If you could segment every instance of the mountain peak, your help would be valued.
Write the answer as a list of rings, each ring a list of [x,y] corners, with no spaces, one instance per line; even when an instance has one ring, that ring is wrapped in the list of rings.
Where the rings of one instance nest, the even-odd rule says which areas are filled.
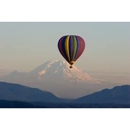
[[[30,72],[33,73],[38,74],[38,79],[41,80],[42,80],[42,78],[48,77],[52,77],[53,79],[57,77],[57,78],[62,79],[60,78],[66,79],[70,79],[70,81],[88,81],[86,82],[91,81],[89,82],[94,81],[94,79],[86,73],[79,69],[75,66],[72,66],[74,67],[70,69],[70,67],[68,66],[70,66],[66,61],[58,60],[50,60],[48,61],[43,64],[39,66],[35,69],[32,71]]]

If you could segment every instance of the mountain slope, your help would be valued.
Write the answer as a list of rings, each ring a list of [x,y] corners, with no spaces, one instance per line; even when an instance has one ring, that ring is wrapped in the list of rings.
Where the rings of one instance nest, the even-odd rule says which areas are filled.
[[[93,83],[94,79],[86,73],[78,69],[74,66],[73,65],[73,69],[70,69],[69,66],[70,66],[67,62],[63,61],[53,60],[55,61],[49,61],[40,66],[33,70],[28,74],[32,75],[36,74],[38,75],[38,79],[41,80],[44,78],[52,77],[54,78],[56,77],[57,79],[61,78],[59,79],[63,78],[65,81],[65,79],[69,79],[71,81],[79,81],[83,82],[84,81],[90,82],[92,81]]]
[[[90,76],[90,75],[74,66],[73,67],[71,70],[69,67],[70,65],[65,61],[53,60],[51,61],[45,62],[45,63],[39,66],[33,70],[27,73],[23,73],[16,71],[4,77],[2,81],[16,83],[18,83],[32,87],[36,87],[41,89],[44,90],[54,93],[56,96],[64,98],[77,98],[87,94],[91,94],[92,93],[103,89],[109,87],[113,87],[114,85],[107,82],[101,79],[97,79]]]
[[[130,85],[124,85],[122,86],[117,86],[112,89],[105,89],[101,91],[85,96],[78,99],[73,102],[78,103],[107,103],[122,104],[130,104]]]
[[[61,100],[51,93],[50,92],[42,91],[36,88],[32,88],[25,86],[23,86],[19,84],[14,84],[10,83],[0,82],[0,100],[18,101],[34,102],[56,102],[61,101]]]
[[[34,88],[32,88],[24,86],[18,84],[14,84],[10,83],[0,82],[0,107],[5,108],[49,108],[124,108],[129,108],[130,106],[130,85],[117,86],[112,89],[105,89],[101,91],[82,97],[75,100],[68,100],[68,101],[61,99],[57,98],[56,96],[51,93]]]

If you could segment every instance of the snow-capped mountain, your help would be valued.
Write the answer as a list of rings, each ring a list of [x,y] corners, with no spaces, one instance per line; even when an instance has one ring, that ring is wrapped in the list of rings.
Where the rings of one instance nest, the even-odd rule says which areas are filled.
[[[52,61],[48,61],[45,63],[39,66],[33,70],[27,73],[23,73],[16,71],[13,72],[9,75],[4,77],[3,80],[7,82],[18,83],[32,87],[36,87],[53,93],[57,96],[67,98],[76,98],[80,97],[84,95],[90,94],[96,91],[98,91],[102,89],[104,89],[104,87],[110,87],[107,82],[101,79],[96,79],[90,76],[90,75],[74,66],[73,67],[71,70],[69,67],[70,65],[65,61],[54,60]]]
[[[65,61],[61,61],[55,60],[53,61],[49,61],[42,65],[38,67],[29,73],[32,75],[36,74],[38,76],[38,80],[42,80],[47,77],[50,78],[57,79],[57,80],[61,79],[68,80],[71,82],[91,82],[91,83],[95,82],[99,82],[102,80],[96,80],[86,73],[81,70],[80,70],[76,67],[74,65],[72,69],[69,68],[70,65]]]

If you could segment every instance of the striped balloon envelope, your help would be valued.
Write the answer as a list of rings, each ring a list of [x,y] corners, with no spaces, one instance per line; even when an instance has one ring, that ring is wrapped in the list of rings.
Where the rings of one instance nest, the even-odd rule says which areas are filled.
[[[64,36],[59,39],[58,44],[58,48],[61,54],[71,66],[69,67],[72,68],[72,66],[77,59],[81,56],[85,48],[85,42],[83,38],[79,36],[73,35],[66,35],[68,36]]]

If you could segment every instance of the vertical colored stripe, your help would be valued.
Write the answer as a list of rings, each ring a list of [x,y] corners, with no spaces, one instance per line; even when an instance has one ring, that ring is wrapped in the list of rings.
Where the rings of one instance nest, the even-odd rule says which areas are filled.
[[[80,37],[78,36],[80,46],[77,54],[75,58],[75,61],[80,57],[83,52],[85,48],[85,44],[84,40]]]
[[[75,60],[76,57],[79,51],[80,47],[80,42],[78,36],[76,36],[77,46],[76,52],[74,60]]]
[[[68,61],[68,59],[66,55],[65,48],[65,42],[66,36],[62,37],[59,41],[58,46],[60,52],[64,58]]]
[[[69,37],[71,36],[67,36],[65,42],[65,51],[69,61],[70,61],[69,46]]]
[[[77,46],[77,42],[75,36],[73,36],[73,51],[72,60],[74,60],[76,54]]]
[[[69,41],[69,47],[70,59],[72,62],[72,58],[73,46],[73,40],[72,36],[70,36]]]

